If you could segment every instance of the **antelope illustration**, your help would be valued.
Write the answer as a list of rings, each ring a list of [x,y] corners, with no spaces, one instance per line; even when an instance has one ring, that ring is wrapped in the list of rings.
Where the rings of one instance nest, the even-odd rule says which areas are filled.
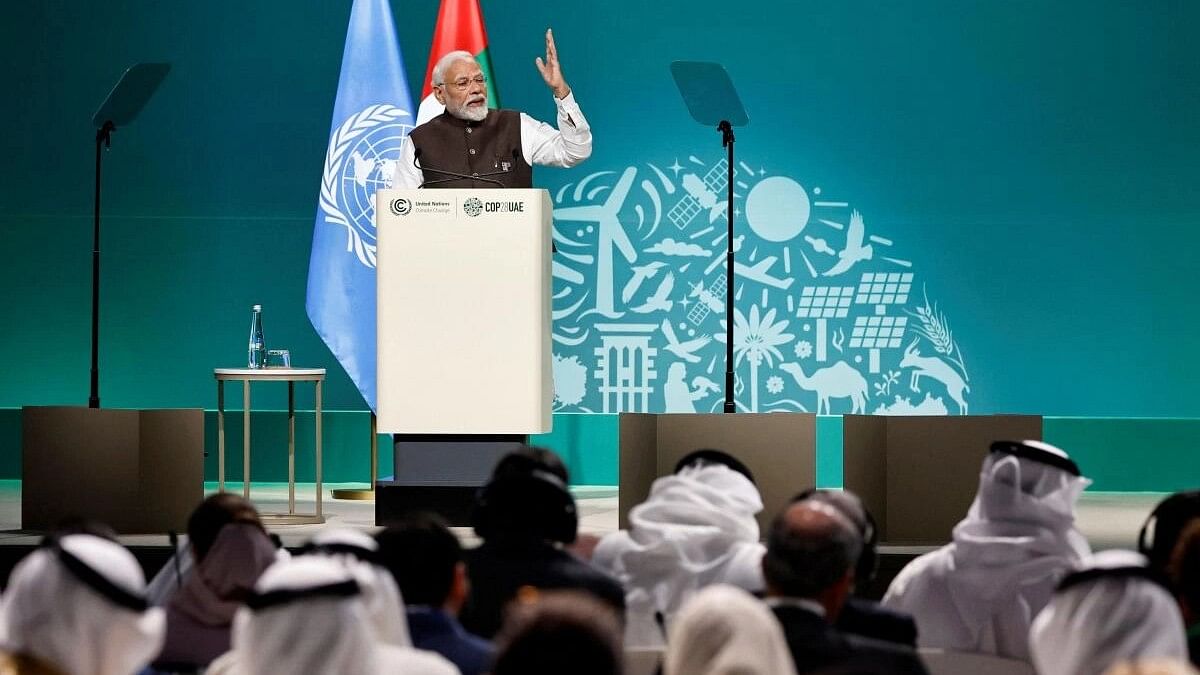
[[[958,406],[962,415],[968,414],[968,407],[963,392],[969,392],[970,388],[956,369],[943,360],[937,357],[923,357],[917,349],[918,338],[906,347],[899,367],[913,369],[909,388],[914,392],[919,392],[918,383],[921,377],[925,376],[940,382],[945,386],[948,394]]]

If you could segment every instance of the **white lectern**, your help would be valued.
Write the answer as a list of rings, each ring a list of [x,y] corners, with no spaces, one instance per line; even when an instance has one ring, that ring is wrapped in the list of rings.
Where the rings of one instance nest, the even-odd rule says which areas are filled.
[[[436,511],[454,525],[468,525],[477,488],[487,482],[497,459],[524,443],[526,435],[550,431],[553,393],[551,337],[551,203],[544,189],[419,189],[376,192],[377,256],[377,430],[394,435],[395,477],[376,483],[376,524],[387,524],[411,509]]]
[[[377,409],[379,432],[407,434],[530,434],[550,431],[553,394],[551,336],[551,204],[545,189],[419,189],[415,190],[383,190],[376,192],[377,250]]]

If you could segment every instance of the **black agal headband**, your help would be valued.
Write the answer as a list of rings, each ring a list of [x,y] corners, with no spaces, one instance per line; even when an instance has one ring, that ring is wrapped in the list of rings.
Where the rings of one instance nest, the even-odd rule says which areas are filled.
[[[358,595],[360,591],[358,584],[353,580],[346,581],[299,589],[282,589],[254,594],[247,598],[246,603],[247,607],[254,611],[258,611],[291,603],[303,599],[328,597],[333,598],[350,598]]]
[[[1056,588],[1056,592],[1062,592],[1072,587],[1102,579],[1142,579],[1166,589],[1168,593],[1172,593],[1169,582],[1161,573],[1146,567],[1127,565],[1109,568],[1099,567],[1086,569],[1067,575]]]
[[[131,592],[117,585],[74,555],[63,548],[59,542],[55,541],[49,544],[49,548],[53,551],[59,561],[68,572],[79,581],[115,605],[137,612],[145,612],[149,606],[145,597]]]
[[[996,441],[991,444],[989,452],[1006,454],[1052,466],[1075,476],[1081,476],[1081,472],[1077,464],[1069,458],[1046,450],[1022,441]]]

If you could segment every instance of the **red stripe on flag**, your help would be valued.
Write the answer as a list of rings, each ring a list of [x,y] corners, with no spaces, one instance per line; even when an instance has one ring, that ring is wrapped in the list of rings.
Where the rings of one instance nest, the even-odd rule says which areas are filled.
[[[435,65],[442,56],[452,51],[463,50],[477,56],[487,48],[487,39],[483,19],[478,0],[442,0],[434,33],[422,94],[422,99],[432,92],[432,72]]]

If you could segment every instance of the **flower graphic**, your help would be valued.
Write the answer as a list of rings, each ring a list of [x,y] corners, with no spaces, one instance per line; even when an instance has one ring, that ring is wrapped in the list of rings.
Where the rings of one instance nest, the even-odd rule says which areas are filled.
[[[748,319],[740,310],[734,309],[734,335],[735,369],[746,359],[750,365],[750,388],[751,400],[750,411],[758,412],[758,369],[765,359],[767,367],[773,367],[775,358],[782,361],[783,356],[778,347],[787,343],[793,339],[794,335],[785,332],[790,321],[784,320],[775,323],[776,309],[769,309],[765,314],[761,314],[758,305],[751,305]],[[713,337],[719,342],[725,342],[726,323],[723,318],[720,323],[723,330]]]
[[[777,376],[772,376],[767,379],[766,386],[768,392],[772,394],[777,394],[781,393],[784,387],[784,383],[781,377]]]
[[[808,340],[801,340],[796,343],[793,350],[795,355],[802,360],[810,357],[813,352],[813,346]]]

